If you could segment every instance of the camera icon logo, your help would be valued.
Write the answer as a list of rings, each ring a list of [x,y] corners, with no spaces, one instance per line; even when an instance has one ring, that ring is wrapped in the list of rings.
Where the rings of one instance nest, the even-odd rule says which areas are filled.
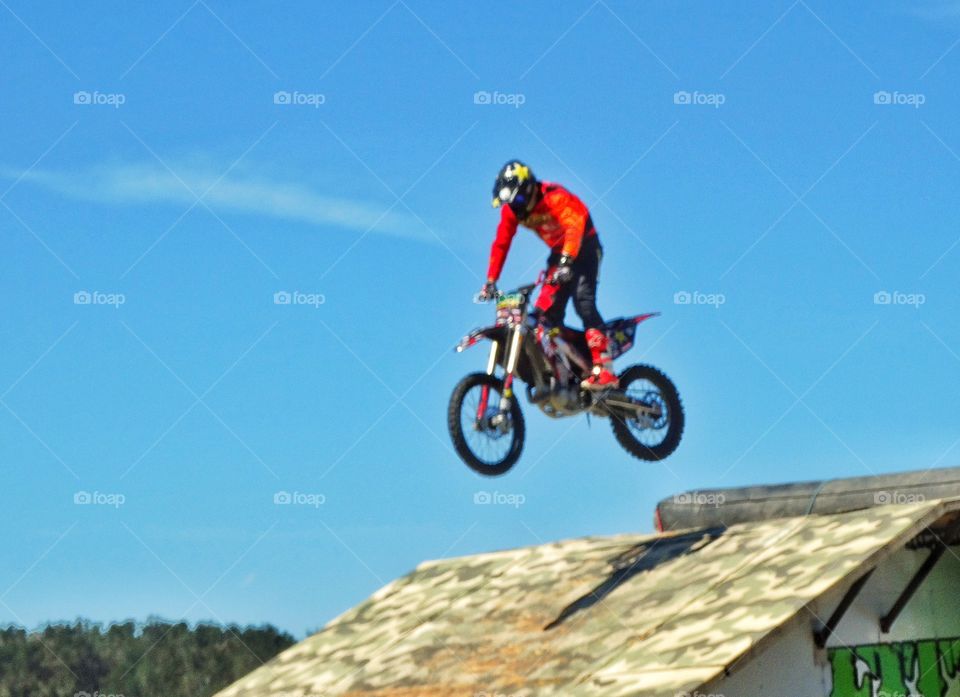
[[[90,292],[83,290],[85,291],[78,291],[73,294],[73,300],[74,304],[81,305],[86,305],[91,304],[92,300],[92,296]]]
[[[874,93],[873,98],[875,104],[880,105],[887,105],[892,103],[892,95],[890,92],[881,90]]]
[[[693,299],[691,293],[687,291],[679,291],[674,294],[674,304],[679,305],[687,305],[691,304]]]
[[[289,505],[292,501],[292,497],[290,493],[286,491],[279,491],[274,494],[273,499],[274,504],[279,505]]]
[[[674,104],[681,105],[688,105],[692,103],[692,96],[690,92],[684,91],[676,91],[673,96],[673,100]]]
[[[474,99],[473,97],[474,104],[481,105],[488,105],[492,103],[492,94],[487,91],[479,91],[474,93]]]
[[[874,294],[873,298],[874,304],[879,305],[887,305],[891,304],[892,300],[892,296],[890,292],[886,291],[879,291]]]
[[[79,105],[86,105],[92,103],[92,96],[90,92],[86,91],[78,91],[73,94],[73,103]]]
[[[86,491],[79,491],[74,494],[73,499],[75,505],[89,505],[92,501],[92,497],[90,493]]]
[[[288,305],[292,303],[292,296],[290,292],[284,291],[279,291],[274,293],[274,304],[279,305]]]
[[[490,504],[492,500],[491,494],[486,491],[479,491],[474,494],[473,498],[474,504],[483,505]]]
[[[280,105],[286,105],[291,104],[292,100],[292,96],[290,92],[286,91],[276,91],[273,96],[273,103]]]

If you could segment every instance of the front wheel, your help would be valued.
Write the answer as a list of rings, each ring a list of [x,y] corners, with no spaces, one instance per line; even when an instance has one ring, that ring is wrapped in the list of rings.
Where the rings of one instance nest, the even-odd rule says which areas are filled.
[[[634,456],[642,460],[655,461],[664,459],[675,451],[680,442],[684,426],[684,413],[677,389],[666,375],[654,367],[645,365],[635,365],[628,368],[619,376],[620,388],[631,400],[643,403],[652,409],[651,413],[630,417],[623,415],[612,415],[611,422],[614,434],[621,446]]]
[[[453,390],[448,407],[448,427],[456,452],[471,469],[484,476],[497,476],[506,473],[519,459],[524,442],[525,428],[523,417],[518,401],[514,398],[510,398],[510,407],[506,414],[500,414],[500,403],[504,385],[501,380],[485,373],[473,373],[463,378]]]

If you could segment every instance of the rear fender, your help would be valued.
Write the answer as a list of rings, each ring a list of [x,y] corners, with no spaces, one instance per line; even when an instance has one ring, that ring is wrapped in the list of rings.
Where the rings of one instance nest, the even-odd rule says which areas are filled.
[[[628,320],[633,322],[635,326],[651,318],[655,317],[660,316],[661,312],[653,312],[639,315],[628,318]]]
[[[634,338],[637,326],[648,319],[659,316],[660,312],[652,312],[614,320],[607,323],[605,329],[610,342],[610,353],[612,358],[616,358],[625,353],[634,346]]]

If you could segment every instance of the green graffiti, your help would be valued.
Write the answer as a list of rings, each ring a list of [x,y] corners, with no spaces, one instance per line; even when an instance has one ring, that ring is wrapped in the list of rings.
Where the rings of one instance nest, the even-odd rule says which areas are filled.
[[[872,697],[872,690],[866,676],[862,682],[858,682],[856,656],[852,649],[833,649],[828,653],[832,668],[832,680],[833,688],[829,697]]]
[[[953,697],[960,694],[960,639],[932,640],[831,648],[828,653],[832,674],[832,689],[829,697]]]

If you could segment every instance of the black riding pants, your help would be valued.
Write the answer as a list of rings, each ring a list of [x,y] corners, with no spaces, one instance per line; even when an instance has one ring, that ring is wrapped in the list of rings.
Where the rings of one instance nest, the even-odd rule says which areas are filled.
[[[563,322],[567,303],[572,297],[575,311],[582,321],[585,329],[603,329],[604,323],[596,305],[596,294],[599,277],[599,269],[602,258],[602,248],[599,242],[598,236],[595,234],[583,239],[579,253],[572,265],[573,276],[569,282],[560,286],[545,285],[538,298],[536,305],[546,323],[552,326],[560,326]],[[559,262],[561,255],[555,252],[549,257],[547,275],[551,274]]]

